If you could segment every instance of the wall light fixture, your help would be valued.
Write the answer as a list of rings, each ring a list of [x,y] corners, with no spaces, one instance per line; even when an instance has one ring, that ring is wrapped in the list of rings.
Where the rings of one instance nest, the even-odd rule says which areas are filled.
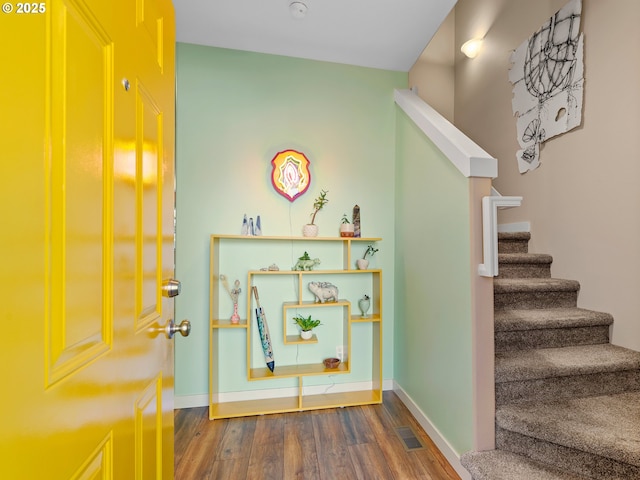
[[[471,39],[464,43],[461,47],[462,53],[469,58],[475,58],[478,54],[482,46],[483,40],[481,39]]]

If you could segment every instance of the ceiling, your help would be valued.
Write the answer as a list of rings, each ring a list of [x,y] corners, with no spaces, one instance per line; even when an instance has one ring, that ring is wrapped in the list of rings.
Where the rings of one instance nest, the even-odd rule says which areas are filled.
[[[293,0],[173,0],[176,13],[177,42],[181,42],[295,57],[405,72],[409,71],[457,0],[299,0],[308,6],[304,18],[293,18],[289,6]]]

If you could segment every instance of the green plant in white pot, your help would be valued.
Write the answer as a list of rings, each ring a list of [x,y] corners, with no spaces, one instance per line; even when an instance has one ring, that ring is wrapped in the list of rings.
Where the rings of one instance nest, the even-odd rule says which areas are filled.
[[[296,315],[293,319],[294,323],[300,328],[300,335],[302,339],[307,340],[312,339],[312,330],[318,326],[321,325],[321,321],[316,319],[312,319],[312,316],[305,317],[300,315]]]
[[[354,235],[354,226],[348,219],[346,214],[343,214],[343,216],[341,220],[340,231],[340,236],[343,237],[353,237]]]
[[[318,212],[323,209],[328,202],[327,195],[328,191],[322,190],[320,194],[314,201],[313,207],[314,209],[311,215],[311,222],[303,226],[303,236],[308,237],[316,237],[318,234],[318,227],[315,223],[315,219]]]
[[[373,245],[368,245],[368,246],[363,256],[363,258],[359,259],[356,260],[356,264],[358,269],[362,270],[366,270],[367,269],[369,265],[369,261],[366,256],[368,256],[372,257],[377,251],[378,253],[378,249],[374,248]]]

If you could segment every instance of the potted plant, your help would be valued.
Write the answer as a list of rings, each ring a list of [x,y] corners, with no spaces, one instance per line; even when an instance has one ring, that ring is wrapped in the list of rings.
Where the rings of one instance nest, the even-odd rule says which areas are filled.
[[[296,315],[293,319],[295,324],[299,326],[301,331],[300,335],[302,339],[307,340],[311,339],[312,335],[312,329],[322,324],[320,320],[312,319],[311,315],[305,317],[300,315]]]
[[[340,236],[343,237],[353,237],[354,235],[354,226],[348,219],[346,214],[343,214],[340,227]]]
[[[303,236],[308,237],[314,237],[318,235],[318,227],[315,223],[315,219],[317,214],[329,201],[326,196],[328,192],[322,189],[320,194],[314,201],[313,207],[314,209],[311,215],[311,222],[303,226]]]
[[[359,259],[356,260],[356,264],[359,270],[365,270],[367,269],[369,265],[369,261],[366,256],[370,256],[372,257],[377,251],[378,253],[378,249],[374,248],[373,245],[368,245],[368,246],[363,256],[363,258]]]

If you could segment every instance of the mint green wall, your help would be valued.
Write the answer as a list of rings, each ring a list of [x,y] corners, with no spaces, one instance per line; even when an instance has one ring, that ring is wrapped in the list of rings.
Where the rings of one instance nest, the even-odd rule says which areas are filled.
[[[396,382],[412,399],[454,449],[460,454],[472,448],[471,313],[471,285],[468,181],[424,135],[402,111],[398,109],[396,129],[397,140],[395,289],[395,353],[394,374]]]
[[[243,215],[261,215],[264,235],[301,235],[302,225],[308,222],[313,200],[321,189],[328,189],[330,202],[317,216],[321,236],[337,236],[340,218],[358,203],[362,212],[363,236],[378,236],[384,238],[371,265],[384,270],[384,379],[393,378],[394,246],[395,107],[392,90],[407,87],[407,73],[402,73],[186,44],[177,44],[177,222],[176,275],[184,287],[176,303],[176,320],[187,318],[192,322],[191,336],[176,340],[176,376],[175,391],[177,396],[202,395],[208,393],[208,242],[210,233],[239,234]],[[311,161],[312,185],[307,193],[292,203],[275,193],[270,184],[271,158],[286,147],[303,151]],[[242,336],[234,332],[224,346],[229,352],[229,366],[222,390],[229,391],[270,388],[281,385],[266,382],[246,382],[235,358],[245,356]],[[226,256],[229,277],[242,281],[241,303],[246,301],[246,276],[233,270],[248,258],[246,253],[239,251]],[[255,251],[249,256],[264,266],[271,264],[269,258]],[[279,311],[268,310],[279,317]]]

